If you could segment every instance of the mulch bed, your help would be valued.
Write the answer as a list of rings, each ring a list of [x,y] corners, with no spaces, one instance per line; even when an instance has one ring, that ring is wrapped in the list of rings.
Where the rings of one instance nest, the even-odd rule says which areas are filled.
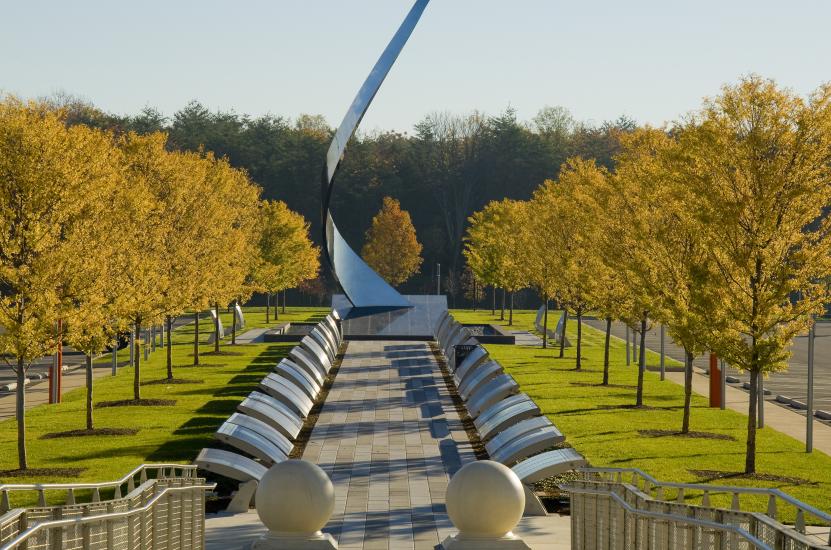
[[[95,405],[96,408],[118,407],[125,406],[176,406],[176,400],[158,399],[143,399],[137,400],[131,399],[129,400],[105,401],[100,402]]]
[[[23,470],[17,469],[0,471],[0,479],[7,478],[32,477],[46,476],[51,477],[77,477],[88,468],[30,468]]]
[[[134,435],[139,432],[139,428],[97,428],[92,430],[82,429],[60,432],[48,433],[41,436],[40,439],[52,439],[72,437],[91,436],[117,436]]]
[[[758,481],[777,482],[792,485],[816,484],[816,482],[802,478],[772,474],[760,473],[747,474],[743,472],[736,472],[709,470],[694,470],[690,469],[689,472],[700,478],[700,481],[707,482],[726,479],[745,479]]]
[[[199,379],[189,379],[177,378],[169,379],[165,378],[165,379],[146,381],[141,383],[142,386],[153,385],[166,385],[189,384],[203,384],[205,380]]]
[[[700,432],[692,431],[685,433],[669,430],[639,430],[638,433],[643,436],[648,437],[682,437],[700,439],[725,440],[736,441],[736,438],[730,435],[710,432]]]

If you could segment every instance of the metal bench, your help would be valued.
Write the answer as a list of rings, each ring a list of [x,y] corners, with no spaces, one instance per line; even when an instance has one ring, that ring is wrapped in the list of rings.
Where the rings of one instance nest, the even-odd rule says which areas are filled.
[[[441,346],[446,335],[447,331],[452,324],[453,320],[451,316],[445,312],[445,315],[441,319],[438,324],[435,331],[434,336],[437,343]]]
[[[460,334],[463,329],[462,325],[454,322],[454,324],[450,326],[447,332],[447,336],[445,338],[441,343],[442,350],[447,358],[449,358],[449,351],[454,343],[460,338]]]
[[[512,469],[523,483],[529,484],[582,467],[586,467],[588,464],[584,457],[572,448],[565,448],[545,452],[526,459],[513,466]]]
[[[295,440],[302,429],[303,421],[296,412],[280,401],[264,393],[254,391],[237,406],[237,410],[247,415],[260,420],[277,430],[290,440]]]
[[[342,342],[342,336],[336,320],[334,316],[331,313],[325,317],[322,323],[328,327],[330,334],[334,337],[337,344],[340,345]]]
[[[260,383],[258,389],[278,400],[297,412],[300,416],[306,418],[314,405],[313,401],[298,387],[287,379],[270,372]]]
[[[328,373],[331,367],[331,361],[328,354],[318,342],[309,335],[303,337],[300,342],[300,347],[305,349],[312,357],[314,357],[322,368],[324,373]]]
[[[476,346],[465,358],[459,366],[454,369],[454,379],[458,387],[463,382],[468,373],[470,373],[489,358],[489,353],[481,346]]]
[[[565,438],[561,432],[554,426],[550,426],[536,430],[528,432],[503,446],[494,452],[489,451],[491,459],[506,465],[510,465],[520,460],[527,458],[532,455],[553,447],[563,442]]]
[[[522,421],[540,414],[540,408],[525,393],[510,397],[491,407],[473,421],[483,441],[487,441],[502,431]]]
[[[467,401],[471,395],[477,393],[482,386],[497,376],[504,372],[500,364],[494,361],[490,361],[471,372],[473,373],[458,385],[458,391],[463,400]]]
[[[203,448],[193,463],[200,469],[242,482],[261,479],[268,469],[258,462],[239,454],[224,450],[209,448]]]
[[[331,332],[330,327],[324,322],[320,322],[312,332],[316,334],[319,334],[326,343],[329,349],[332,362],[334,362],[337,356],[339,349],[339,343],[336,338]]]
[[[311,355],[307,350],[299,346],[296,346],[288,352],[288,358],[311,374],[318,383],[322,386],[328,373],[328,369],[319,364],[318,360]]]
[[[313,377],[313,376],[304,369],[300,367],[290,360],[286,359],[282,359],[274,369],[275,373],[289,380],[301,388],[310,399],[315,400],[320,392],[321,387]]]
[[[328,339],[318,325],[308,334],[320,347],[325,353],[329,364],[334,362],[336,355],[335,351]]]
[[[255,431],[240,425],[225,421],[215,433],[214,436],[217,440],[234,447],[265,462],[269,466],[275,463],[281,462],[287,459],[287,454],[269,439]]]
[[[293,443],[277,430],[265,423],[257,419],[241,413],[233,413],[226,422],[241,426],[256,432],[267,439],[276,446],[287,456],[290,454],[293,448]]]
[[[489,454],[493,454],[506,445],[527,433],[551,426],[554,426],[546,416],[537,416],[519,422],[496,435],[486,444],[486,448]]]
[[[512,469],[522,481],[526,497],[524,515],[529,516],[546,516],[548,513],[539,498],[529,486],[532,483],[552,476],[561,474],[578,468],[587,466],[585,459],[573,449],[568,448],[545,452],[525,460],[513,466]]]
[[[519,386],[514,379],[507,374],[502,373],[498,375],[486,383],[480,386],[477,392],[470,395],[466,403],[466,407],[471,417],[476,418],[486,409],[504,399],[519,392]]]

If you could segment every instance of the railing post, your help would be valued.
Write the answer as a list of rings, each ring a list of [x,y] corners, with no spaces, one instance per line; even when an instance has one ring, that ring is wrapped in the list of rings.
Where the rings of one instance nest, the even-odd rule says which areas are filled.
[[[115,545],[114,540],[115,536],[114,529],[114,524],[113,520],[108,520],[106,526],[107,550],[115,550]],[[107,503],[107,513],[111,514],[115,511],[113,503]]]

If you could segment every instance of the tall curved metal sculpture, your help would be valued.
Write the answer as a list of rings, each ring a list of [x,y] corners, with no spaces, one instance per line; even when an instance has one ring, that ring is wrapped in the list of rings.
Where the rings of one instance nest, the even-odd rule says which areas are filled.
[[[375,65],[357,94],[339,127],[327,152],[322,184],[322,205],[324,253],[335,277],[352,305],[359,308],[390,308],[411,307],[411,303],[392,287],[361,259],[342,237],[332,218],[330,204],[335,178],[348,142],[353,135],[377,92],[419,20],[430,0],[417,0]]]

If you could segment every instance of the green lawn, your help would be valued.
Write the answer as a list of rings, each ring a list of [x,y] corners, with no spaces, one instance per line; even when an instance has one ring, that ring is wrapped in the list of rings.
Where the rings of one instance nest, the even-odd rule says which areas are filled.
[[[638,369],[625,366],[625,342],[612,338],[609,387],[598,386],[602,379],[604,333],[584,325],[583,371],[574,371],[575,347],[566,348],[565,358],[558,359],[558,350],[505,345],[486,345],[488,351],[516,380],[567,437],[567,442],[588,459],[592,466],[605,467],[640,468],[662,481],[697,482],[705,479],[690,470],[742,471],[744,466],[747,417],[734,411],[709,408],[706,398],[694,394],[692,403],[691,430],[731,436],[735,440],[695,439],[675,436],[645,437],[638,430],[680,430],[683,402],[683,387],[670,381],[661,382],[655,373],[645,372],[644,397],[647,409],[621,408],[634,403]],[[770,482],[732,478],[717,480],[715,484],[728,485],[776,487],[827,512],[831,512],[831,457],[816,451],[811,455],[804,453],[804,444],[769,427],[758,431],[757,472],[799,478],[805,482]],[[488,311],[453,310],[452,314],[461,323],[491,323],[507,326],[507,311],[504,323]],[[514,312],[514,327],[532,331],[536,312]],[[576,322],[569,321],[567,335],[576,346]],[[648,364],[657,364],[657,355],[648,356]],[[767,502],[761,500],[755,503],[763,511]],[[713,504],[728,505],[725,500],[717,502]],[[785,519],[790,513],[783,510]]]
[[[65,393],[62,404],[38,406],[27,411],[29,463],[31,468],[84,468],[77,481],[103,481],[116,479],[139,464],[158,461],[190,463],[201,448],[211,443],[213,432],[235,409],[237,403],[252,390],[273,365],[290,350],[294,343],[230,345],[230,314],[223,313],[222,318],[228,335],[222,344],[223,355],[212,355],[213,345],[206,343],[213,325],[208,318],[200,322],[200,367],[192,367],[193,323],[174,330],[173,364],[175,377],[202,382],[183,384],[155,384],[142,386],[142,398],[176,400],[176,405],[163,407],[132,406],[95,409],[96,428],[140,428],[134,436],[89,436],[54,439],[41,439],[42,434],[85,428],[85,389]],[[95,380],[95,402],[132,398],[133,369],[124,366],[115,377],[108,376]],[[16,421],[0,421],[0,471],[17,469]],[[142,361],[142,380],[147,382],[166,378],[165,349],[157,349],[147,362]],[[289,308],[279,321],[317,321],[329,311],[324,308]],[[242,331],[266,325],[264,308],[245,310],[247,325]],[[0,482],[17,483],[70,481],[64,478],[34,477],[0,477]],[[102,357],[102,361],[109,363],[109,357]]]

